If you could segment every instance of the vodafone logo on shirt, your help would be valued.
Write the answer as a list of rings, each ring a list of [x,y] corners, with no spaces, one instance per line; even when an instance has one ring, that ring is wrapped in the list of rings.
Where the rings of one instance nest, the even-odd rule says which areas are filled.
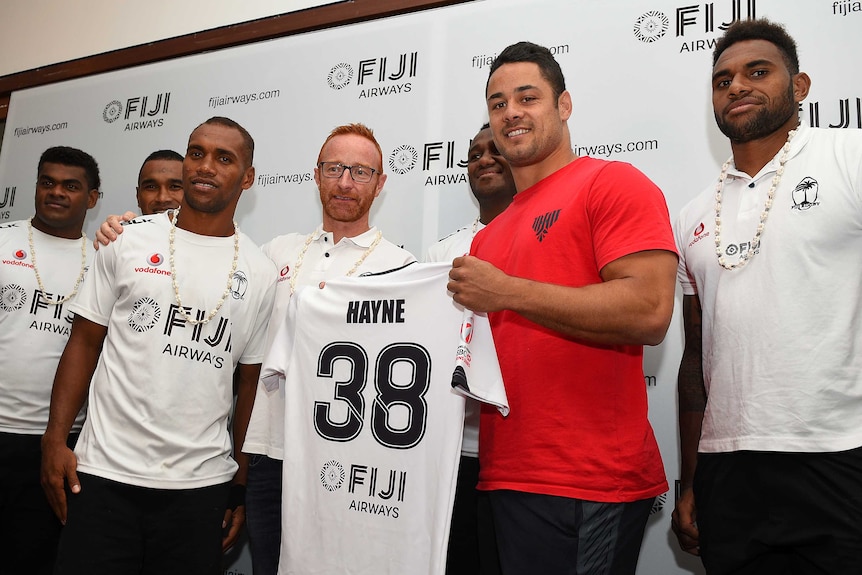
[[[172,274],[169,270],[156,269],[157,267],[162,265],[165,261],[163,255],[157,252],[150,255],[146,258],[146,267],[135,267],[135,273],[146,273],[169,276]]]
[[[27,252],[21,249],[18,249],[20,250],[17,250],[13,253],[13,257],[18,260],[23,260],[27,258]]]
[[[703,239],[710,236],[710,232],[704,233],[705,227],[704,223],[702,221],[693,232],[694,239],[688,244],[688,247],[691,247],[698,242]]]

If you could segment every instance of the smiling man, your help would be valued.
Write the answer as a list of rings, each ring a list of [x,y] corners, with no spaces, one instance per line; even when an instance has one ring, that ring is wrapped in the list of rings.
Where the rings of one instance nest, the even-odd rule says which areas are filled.
[[[240,233],[233,219],[240,195],[254,183],[253,141],[247,131],[229,118],[213,117],[196,128],[190,136],[182,171],[184,194],[179,210],[136,219],[117,242],[99,251],[88,279],[71,310],[77,315],[55,376],[48,426],[42,440],[43,455],[42,482],[55,513],[65,524],[57,558],[57,574],[221,574],[222,548],[236,539],[244,517],[243,495],[248,460],[239,452],[257,383],[274,292],[275,268],[246,235]],[[74,453],[66,447],[67,434],[89,391],[89,412]],[[231,414],[235,368],[238,372],[238,397],[233,419],[234,451],[228,421]]]
[[[489,315],[511,409],[507,419],[484,409],[481,416],[479,489],[490,491],[503,572],[509,574],[533,573],[634,574],[645,524],[655,497],[668,489],[656,440],[647,418],[647,400],[642,367],[643,344],[655,345],[663,339],[671,318],[677,257],[665,202],[660,190],[641,173],[628,164],[575,156],[567,123],[573,107],[560,67],[547,49],[525,41],[507,47],[492,64],[486,90],[491,130],[496,147],[509,163],[518,192],[510,206],[474,238],[470,256],[455,259],[449,286],[457,303]]]
[[[35,201],[35,215],[32,219],[0,225],[0,470],[0,515],[6,519],[0,523],[0,538],[3,542],[2,564],[4,573],[52,574],[61,524],[52,512],[39,481],[41,455],[40,438],[47,426],[52,380],[68,337],[72,319],[67,307],[74,301],[90,265],[93,251],[81,231],[87,211],[95,206],[99,197],[100,177],[96,161],[87,153],[71,147],[52,147],[43,152],[38,164]],[[68,445],[73,447],[86,414],[82,411],[72,415]]]
[[[139,172],[136,190],[136,197],[141,215],[150,215],[179,207],[183,194],[182,168],[183,156],[172,150],[159,150],[150,154],[143,163]]]
[[[329,135],[320,150],[314,173],[322,208],[322,224],[309,234],[292,233],[277,237],[263,246],[263,250],[276,264],[279,274],[276,301],[267,341],[273,341],[286,312],[292,295],[298,286],[312,285],[333,278],[394,269],[414,261],[413,255],[383,238],[381,231],[369,224],[369,210],[382,190],[387,177],[383,172],[382,151],[372,131],[361,123],[338,126]],[[284,449],[284,388],[268,391],[261,383],[257,390],[252,417],[243,450],[252,455],[248,488],[248,526],[253,566],[256,575],[272,575],[276,573],[281,546],[282,464]]]
[[[682,210],[675,230],[680,251],[679,280],[682,286],[685,345],[678,376],[681,455],[681,492],[671,523],[683,549],[701,557],[709,574],[814,573],[862,573],[862,425],[862,307],[860,303],[862,236],[862,132],[854,129],[814,129],[800,123],[798,110],[812,83],[808,75],[800,71],[795,41],[782,26],[764,19],[734,23],[717,43],[713,54],[712,97],[716,123],[730,142],[732,156],[722,165],[717,185],[713,183]]]

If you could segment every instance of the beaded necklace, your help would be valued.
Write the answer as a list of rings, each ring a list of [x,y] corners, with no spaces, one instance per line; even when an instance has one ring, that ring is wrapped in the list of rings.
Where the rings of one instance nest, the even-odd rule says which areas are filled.
[[[767,197],[754,237],[748,246],[746,252],[741,255],[739,262],[732,264],[728,264],[721,249],[721,219],[722,191],[729,167],[733,159],[732,156],[723,164],[715,192],[715,239],[716,253],[719,265],[730,271],[744,267],[753,257],[759,247],[761,238],[769,212],[772,206],[777,188],[784,172],[784,167],[790,152],[790,142],[796,133],[796,129],[789,131],[787,140],[783,146],[783,150],[779,160],[779,166],[773,179]]]
[[[71,293],[63,297],[58,300],[54,300],[48,297],[39,272],[36,261],[36,253],[34,245],[32,227],[32,219],[27,221],[30,255],[38,287],[43,296],[44,301],[49,305],[59,305],[69,300],[77,293],[86,271],[86,254],[87,239],[86,234],[82,232],[81,241],[81,264],[80,271],[73,289]]]
[[[214,318],[224,303],[232,288],[233,276],[236,270],[238,264],[239,244],[239,228],[236,222],[233,222],[234,230],[234,251],[231,269],[228,275],[226,287],[219,300],[216,306],[208,315],[205,319],[198,320],[191,317],[186,313],[181,300],[175,265],[175,235],[177,222],[179,215],[180,209],[178,206],[173,212],[173,218],[169,218],[171,223],[169,237],[170,268],[175,298],[181,316],[189,323],[193,325],[201,324],[205,324]]]
[[[291,277],[289,281],[290,290],[291,297],[295,292],[298,276],[306,253],[310,245],[314,238],[314,232],[308,235],[295,263]],[[372,243],[344,276],[348,277],[352,276],[369,255],[373,252],[380,242],[382,238],[382,232],[378,230]]]

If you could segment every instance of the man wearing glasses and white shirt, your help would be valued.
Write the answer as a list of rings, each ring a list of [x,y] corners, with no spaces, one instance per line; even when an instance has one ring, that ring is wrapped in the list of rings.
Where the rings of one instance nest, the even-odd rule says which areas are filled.
[[[320,150],[314,174],[323,210],[322,224],[309,234],[292,233],[277,237],[261,248],[276,264],[280,273],[268,340],[270,345],[285,315],[290,299],[297,287],[316,284],[329,279],[390,270],[415,261],[412,254],[384,239],[381,232],[369,224],[369,211],[387,179],[382,169],[382,151],[371,130],[361,124],[350,124],[334,128]],[[281,538],[281,503],[284,418],[284,389],[269,391],[259,384],[243,451],[252,455],[247,494],[248,526],[254,574],[276,574]]]

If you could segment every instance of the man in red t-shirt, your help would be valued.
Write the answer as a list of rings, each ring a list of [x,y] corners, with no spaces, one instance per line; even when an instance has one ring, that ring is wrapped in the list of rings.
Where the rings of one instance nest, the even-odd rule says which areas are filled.
[[[642,346],[661,343],[672,316],[677,257],[666,204],[660,189],[631,165],[576,156],[572,150],[567,122],[573,108],[560,67],[546,48],[522,41],[505,49],[492,64],[486,91],[491,128],[496,146],[510,164],[518,193],[510,207],[476,236],[469,256],[456,259],[449,278],[455,301],[477,311],[489,312],[511,410],[508,418],[483,410],[480,428],[480,489],[490,491],[504,573],[593,573],[634,574],[645,525],[655,497],[668,489],[656,440],[647,418],[647,401],[642,368]]]

